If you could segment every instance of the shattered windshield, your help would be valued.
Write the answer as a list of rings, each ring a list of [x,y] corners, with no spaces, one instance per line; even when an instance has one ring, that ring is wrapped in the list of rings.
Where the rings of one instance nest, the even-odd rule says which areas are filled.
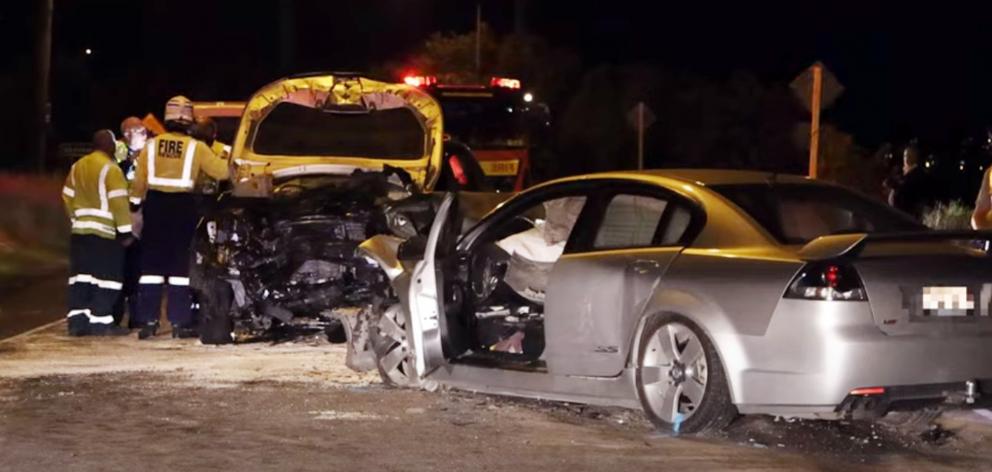
[[[404,107],[371,111],[367,113],[336,113],[288,102],[284,102],[277,105],[257,126],[254,135],[253,152],[262,155],[301,156],[326,156],[413,160],[423,158],[426,154],[427,136],[420,121],[412,110]]]

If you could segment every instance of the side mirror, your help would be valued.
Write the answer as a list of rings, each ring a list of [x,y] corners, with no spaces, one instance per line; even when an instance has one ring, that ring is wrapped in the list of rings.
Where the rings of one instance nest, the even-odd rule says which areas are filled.
[[[418,261],[423,259],[426,251],[428,236],[424,235],[417,235],[401,243],[397,251],[397,258],[401,261]]]

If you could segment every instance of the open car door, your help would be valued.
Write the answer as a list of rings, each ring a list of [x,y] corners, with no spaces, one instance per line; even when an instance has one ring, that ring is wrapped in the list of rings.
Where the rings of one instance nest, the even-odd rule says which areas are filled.
[[[406,306],[409,315],[408,334],[415,356],[415,370],[418,377],[422,378],[438,367],[446,363],[445,348],[447,331],[443,325],[446,309],[442,258],[454,249],[455,238],[452,231],[451,218],[457,213],[454,194],[447,193],[440,205],[426,241],[422,260],[416,263],[411,276]]]

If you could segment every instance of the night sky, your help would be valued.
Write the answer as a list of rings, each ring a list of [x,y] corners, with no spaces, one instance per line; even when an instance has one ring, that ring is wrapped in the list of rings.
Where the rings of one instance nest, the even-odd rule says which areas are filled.
[[[706,3],[694,8],[659,2],[581,2],[484,0],[484,19],[502,34],[521,25],[555,45],[576,51],[587,69],[603,63],[645,63],[717,78],[739,71],[749,71],[767,83],[787,82],[818,58],[833,70],[848,90],[824,118],[853,134],[860,143],[870,148],[884,141],[900,141],[916,136],[940,146],[992,124],[992,28],[988,28],[990,9],[944,3],[919,10],[821,1],[819,11],[808,10],[808,2],[756,7],[756,2],[738,2],[729,7]],[[297,1],[281,16],[274,1],[171,1],[56,0],[53,93],[54,118],[65,140],[79,139],[88,126],[115,126],[121,113],[157,112],[172,93],[188,93],[195,99],[242,99],[263,84],[287,73],[311,70],[365,70],[384,61],[404,59],[433,31],[470,31],[474,24],[475,1],[435,0]],[[14,104],[30,117],[30,98],[35,1],[6,5],[0,13],[0,35],[12,49],[2,60],[4,93],[19,95]],[[95,99],[85,91],[123,76],[131,84]],[[513,8],[519,3],[527,5],[520,24]]]

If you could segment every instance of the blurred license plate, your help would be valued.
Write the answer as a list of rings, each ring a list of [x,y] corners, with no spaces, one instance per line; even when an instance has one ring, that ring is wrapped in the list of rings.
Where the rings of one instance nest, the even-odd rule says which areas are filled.
[[[519,165],[519,161],[515,160],[502,160],[490,161],[480,160],[479,163],[482,168],[486,176],[514,176],[518,173]]]
[[[922,287],[922,305],[924,316],[950,317],[955,316],[968,316],[975,308],[974,294],[969,293],[968,287],[941,286],[937,287]]]

